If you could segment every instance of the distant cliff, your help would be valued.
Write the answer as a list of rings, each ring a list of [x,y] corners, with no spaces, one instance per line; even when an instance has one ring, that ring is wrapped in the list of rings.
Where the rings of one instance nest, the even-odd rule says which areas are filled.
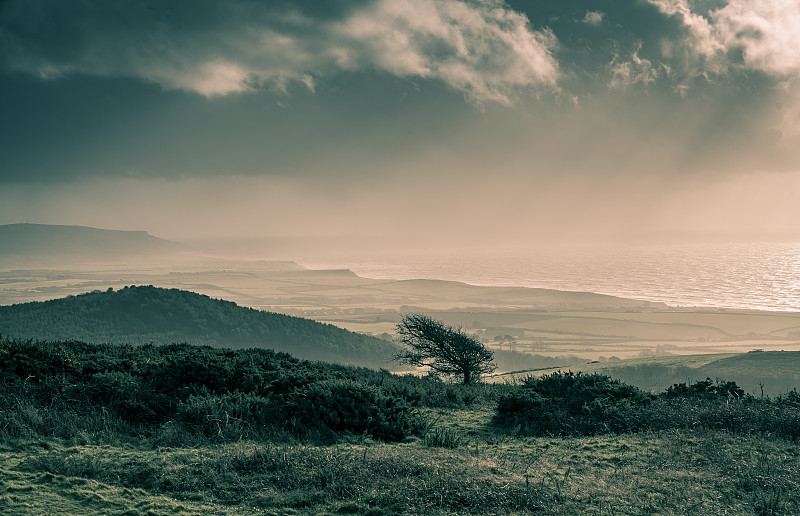
[[[88,227],[21,223],[21,224],[0,225],[0,260],[3,264],[32,265],[53,265],[80,262],[97,262],[154,256],[161,256],[191,249],[185,245],[157,238],[144,231],[124,231],[100,229]]]

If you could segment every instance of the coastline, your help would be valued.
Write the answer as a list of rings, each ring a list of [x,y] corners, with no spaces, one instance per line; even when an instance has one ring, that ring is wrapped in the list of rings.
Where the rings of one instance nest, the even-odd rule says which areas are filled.
[[[577,356],[592,360],[690,354],[739,353],[757,349],[772,351],[800,349],[800,313],[699,307],[671,307],[665,304],[594,293],[505,286],[479,286],[448,280],[394,280],[365,278],[349,270],[315,270],[282,262],[217,260],[191,264],[162,264],[142,270],[119,265],[91,268],[0,271],[0,303],[7,304],[50,299],[96,290],[117,289],[130,285],[148,285],[189,290],[253,308],[304,317],[356,331],[390,339],[403,313],[424,312],[477,335],[492,349],[555,356]]]

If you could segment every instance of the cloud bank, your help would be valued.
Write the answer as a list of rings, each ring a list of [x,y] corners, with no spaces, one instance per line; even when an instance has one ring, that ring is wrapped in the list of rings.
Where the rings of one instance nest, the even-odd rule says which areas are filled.
[[[501,0],[341,0],[329,2],[232,0],[227,2],[172,1],[64,2],[57,0],[8,0],[0,6],[0,63],[3,67],[47,79],[78,75],[138,78],[167,88],[216,97],[267,89],[284,93],[296,87],[315,92],[319,85],[342,73],[375,73],[409,80],[442,83],[477,103],[494,102],[506,104],[538,92],[565,92],[567,97],[590,93],[598,84],[615,89],[646,89],[663,84],[684,98],[699,81],[737,82],[751,72],[761,73],[776,81],[800,78],[800,46],[796,44],[800,15],[800,4],[795,0],[646,0],[642,2],[626,0],[605,4],[585,1],[555,6],[511,6]],[[563,82],[565,72],[581,80]]]
[[[800,90],[791,36],[797,5],[790,2],[714,3],[716,10],[699,9],[700,1],[670,0],[518,4],[447,0],[368,0],[266,2],[66,2],[51,0],[13,0],[0,6],[0,98],[0,155],[4,156],[0,182],[109,176],[176,177],[230,175],[320,177],[336,180],[386,176],[424,169],[435,175],[452,168],[467,177],[480,173],[578,176],[701,175],[707,177],[758,170],[796,170],[800,161]],[[485,109],[473,109],[464,96]]]
[[[239,1],[214,3],[204,2],[140,2],[78,3],[43,0],[11,2],[4,9],[5,26],[0,35],[9,67],[50,79],[72,74],[133,77],[150,81],[169,89],[192,91],[211,98],[267,87],[283,90],[295,83],[314,90],[316,78],[340,72],[371,71],[407,78],[440,81],[476,102],[493,101],[509,103],[522,88],[554,88],[560,72],[552,53],[558,42],[550,30],[533,30],[526,15],[512,10],[501,1],[421,0],[382,0],[349,6],[334,13],[303,12],[291,4]]]

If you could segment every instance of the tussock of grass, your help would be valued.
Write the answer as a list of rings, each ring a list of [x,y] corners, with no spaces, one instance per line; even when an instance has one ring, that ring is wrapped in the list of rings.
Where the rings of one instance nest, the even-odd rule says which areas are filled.
[[[423,441],[426,446],[448,448],[452,449],[457,448],[462,445],[464,441],[458,433],[448,428],[431,428],[424,434]]]
[[[26,472],[41,472],[68,477],[92,478],[110,485],[128,486],[184,500],[198,497],[226,504],[254,507],[288,507],[297,509],[353,503],[363,508],[377,508],[418,513],[432,511],[465,511],[484,514],[499,511],[534,511],[542,509],[552,502],[550,494],[536,485],[510,481],[507,475],[487,468],[482,461],[466,452],[454,452],[404,445],[377,445],[314,447],[298,445],[260,445],[252,443],[237,443],[218,447],[149,451],[124,451],[114,448],[84,446],[45,451],[22,462],[17,469]]]
[[[12,456],[1,454],[3,465],[0,469],[0,508],[6,516],[27,516],[40,514],[140,516],[162,514],[181,516],[190,516],[198,514],[245,514],[237,508],[227,508],[217,504],[192,500],[178,500],[139,489],[105,483],[88,478],[53,474],[49,472],[29,471],[25,467],[6,470],[7,462]]]

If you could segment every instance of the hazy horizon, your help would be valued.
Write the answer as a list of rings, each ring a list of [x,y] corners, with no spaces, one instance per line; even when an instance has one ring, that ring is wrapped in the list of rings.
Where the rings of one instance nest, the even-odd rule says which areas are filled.
[[[509,246],[583,242],[603,243],[740,240],[800,239],[800,59],[795,42],[800,34],[800,5],[791,0],[714,0],[580,1],[533,5],[523,2],[440,0],[343,0],[329,3],[239,0],[222,4],[116,2],[100,5],[14,0],[0,3],[0,224],[25,222],[146,231],[161,238],[182,241],[230,239],[373,239],[399,247]]]

